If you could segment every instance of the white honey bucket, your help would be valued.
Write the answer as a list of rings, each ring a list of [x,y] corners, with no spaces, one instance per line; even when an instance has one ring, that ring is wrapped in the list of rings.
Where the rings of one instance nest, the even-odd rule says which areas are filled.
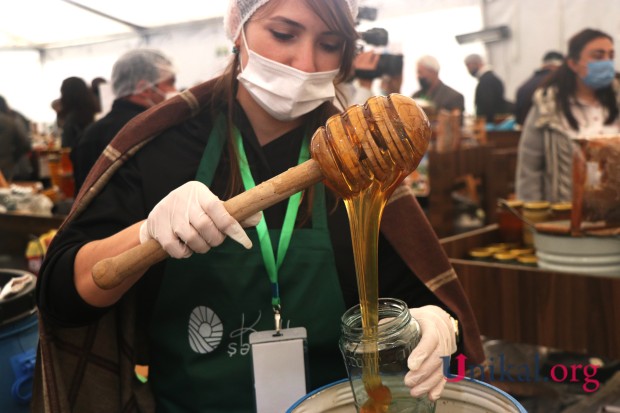
[[[527,413],[526,409],[514,398],[502,390],[483,382],[465,377],[464,379],[458,382],[447,382],[441,397],[436,404],[435,413]],[[350,385],[348,378],[340,381],[327,385],[308,394],[291,406],[286,413],[357,413]]]

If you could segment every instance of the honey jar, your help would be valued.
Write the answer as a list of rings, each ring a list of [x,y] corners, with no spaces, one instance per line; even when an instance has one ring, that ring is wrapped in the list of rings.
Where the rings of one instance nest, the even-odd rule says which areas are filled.
[[[534,254],[525,254],[517,257],[517,261],[522,264],[524,265],[533,266],[537,266],[537,264],[538,260],[536,255]]]
[[[501,239],[504,242],[520,244],[522,242],[523,224],[520,218],[510,211],[507,207],[511,208],[518,213],[522,215],[523,201],[517,200],[507,200],[509,201],[504,201],[497,204],[497,214],[498,228]]]
[[[560,202],[558,203],[554,203],[550,205],[552,217],[552,221],[570,220],[571,218],[572,206],[572,202]]]
[[[512,253],[507,251],[502,251],[504,252],[499,252],[494,254],[493,256],[495,260],[499,263],[509,264],[510,263],[514,263],[515,261],[516,255]]]
[[[525,220],[533,224],[549,221],[552,219],[552,215],[549,201],[532,201],[523,203],[523,216]],[[533,229],[528,225],[523,225],[523,244],[527,246],[533,246]]]
[[[474,248],[469,251],[469,255],[472,259],[476,260],[487,261],[491,259],[493,255],[494,252],[490,250],[487,248]]]
[[[369,353],[378,352],[376,362],[381,386],[388,390],[390,411],[425,413],[434,413],[436,404],[425,396],[417,398],[411,397],[409,388],[404,385],[404,377],[409,372],[408,359],[413,349],[418,345],[422,334],[420,326],[410,313],[406,302],[393,298],[380,298],[378,302],[378,330],[376,334],[376,341],[370,342],[365,339],[363,333],[360,305],[356,305],[345,312],[341,319],[341,334],[339,345],[346,367],[357,409],[363,408],[369,400],[369,388],[366,382],[366,369],[373,360]],[[375,409],[367,411],[380,411]]]

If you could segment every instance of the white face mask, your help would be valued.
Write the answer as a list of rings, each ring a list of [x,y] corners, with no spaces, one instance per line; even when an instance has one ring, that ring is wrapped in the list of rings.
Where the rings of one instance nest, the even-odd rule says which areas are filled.
[[[237,78],[258,104],[272,116],[281,121],[289,121],[312,111],[324,102],[333,100],[335,96],[335,88],[333,82],[339,70],[335,70],[323,72],[308,73],[266,58],[250,50],[245,41],[245,35],[242,29],[242,35],[248,51],[248,63]]]

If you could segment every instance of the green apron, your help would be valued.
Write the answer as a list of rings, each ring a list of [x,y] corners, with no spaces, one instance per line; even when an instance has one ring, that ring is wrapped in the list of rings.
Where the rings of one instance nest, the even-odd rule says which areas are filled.
[[[205,254],[194,254],[188,259],[168,259],[165,272],[150,327],[151,355],[149,377],[157,402],[157,412],[212,412],[247,413],[255,410],[251,356],[249,338],[250,332],[274,329],[271,285],[260,250],[257,231],[252,228],[246,230],[254,245],[250,251],[228,238],[224,243]],[[311,228],[294,230],[284,261],[278,272],[281,297],[283,327],[305,327],[308,334],[308,364],[310,372],[310,390],[347,376],[338,347],[341,316],[345,310],[327,224],[324,185],[316,184]],[[196,178],[209,186],[217,167],[225,140],[225,117],[220,116],[209,138]],[[277,246],[281,230],[269,231],[273,246]]]

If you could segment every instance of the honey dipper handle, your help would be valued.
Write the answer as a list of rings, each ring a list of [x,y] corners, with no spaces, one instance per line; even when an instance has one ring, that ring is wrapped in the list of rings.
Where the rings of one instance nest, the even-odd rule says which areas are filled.
[[[224,206],[231,215],[239,221],[243,220],[257,213],[320,181],[324,178],[317,162],[311,159],[280,174],[263,183],[224,202]],[[142,244],[132,248],[116,256],[99,261],[92,269],[92,275],[95,282],[102,289],[111,289],[119,285],[127,278],[145,271],[151,266],[168,257],[167,253],[163,250],[158,242],[152,239]]]

